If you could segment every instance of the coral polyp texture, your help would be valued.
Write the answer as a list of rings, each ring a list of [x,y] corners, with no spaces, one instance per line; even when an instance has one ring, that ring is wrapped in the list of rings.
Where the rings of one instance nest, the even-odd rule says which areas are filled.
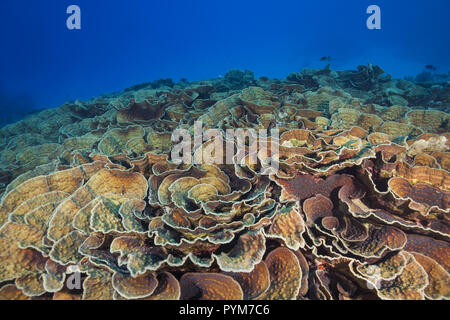
[[[450,299],[450,247],[449,243],[450,175],[449,84],[423,84],[393,79],[378,66],[366,65],[351,71],[334,71],[328,68],[294,73],[282,80],[254,77],[250,71],[231,70],[224,78],[190,82],[159,81],[131,87],[122,92],[103,96],[87,101],[69,102],[58,108],[43,111],[0,129],[0,299],[146,299],[243,299],[254,300],[279,299],[302,300],[325,299]],[[203,130],[216,129],[224,133],[229,129],[279,130],[279,137],[266,137],[270,149],[254,154],[257,162],[251,163],[248,157],[232,161],[180,163],[171,158],[176,142],[171,135],[178,128],[193,133],[195,121],[202,121]],[[192,148],[192,160],[205,159],[214,140],[203,137],[200,146]],[[264,172],[270,160],[278,162],[278,170]],[[251,149],[250,140],[244,140],[244,149]]]

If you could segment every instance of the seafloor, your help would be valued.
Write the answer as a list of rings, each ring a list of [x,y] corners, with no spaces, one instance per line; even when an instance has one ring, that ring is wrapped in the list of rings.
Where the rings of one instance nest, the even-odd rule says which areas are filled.
[[[334,71],[328,68],[291,73],[286,79],[255,78],[250,71],[231,70],[223,78],[194,82],[165,79],[134,86],[124,91],[90,100],[66,103],[59,108],[46,110],[0,129],[0,227],[0,299],[312,299],[448,299],[450,295],[449,199],[450,137],[449,126],[450,86],[448,82],[416,82],[390,78],[379,66],[367,65],[352,71]],[[202,121],[204,128],[233,129],[240,128],[279,129],[278,152],[258,152],[256,165],[244,160],[226,164],[175,164],[170,157],[172,132],[178,127],[192,131],[194,121]],[[278,159],[279,171],[268,175],[260,174],[270,159]],[[204,147],[193,151],[197,158],[212,141],[204,141]]]

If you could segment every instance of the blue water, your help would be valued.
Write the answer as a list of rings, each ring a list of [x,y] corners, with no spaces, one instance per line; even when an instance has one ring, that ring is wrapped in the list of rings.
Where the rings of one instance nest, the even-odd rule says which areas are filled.
[[[12,121],[32,109],[56,107],[69,100],[90,98],[107,92],[120,91],[135,84],[162,78],[197,80],[217,77],[232,68],[251,69],[257,76],[282,77],[306,67],[323,67],[325,63],[318,60],[323,56],[332,56],[332,69],[354,69],[358,64],[377,63],[395,77],[419,74],[426,64],[432,64],[445,74],[450,68],[450,0],[444,0],[317,0],[313,1],[293,0],[224,1],[206,0],[115,0],[44,0],[40,1],[0,0],[0,111],[3,121]],[[81,30],[67,30],[66,25],[66,7],[76,3],[81,9]],[[366,7],[376,3],[381,9],[381,30],[367,30],[366,25]]]

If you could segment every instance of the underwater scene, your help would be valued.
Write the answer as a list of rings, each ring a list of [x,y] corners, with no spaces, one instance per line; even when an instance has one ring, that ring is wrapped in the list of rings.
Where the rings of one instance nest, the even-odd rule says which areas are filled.
[[[0,300],[449,300],[450,296],[450,40],[450,1],[345,1],[243,1],[54,1],[4,1],[0,3],[0,37],[2,45],[0,68]]]

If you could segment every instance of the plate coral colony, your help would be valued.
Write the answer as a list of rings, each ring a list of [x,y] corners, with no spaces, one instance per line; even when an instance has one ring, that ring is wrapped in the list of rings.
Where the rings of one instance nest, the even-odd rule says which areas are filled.
[[[175,83],[168,79],[138,85],[116,93],[90,100],[67,103],[59,108],[40,112],[0,129],[0,250],[0,299],[312,299],[446,299],[450,298],[449,196],[450,180],[449,83],[421,83],[390,78],[379,66],[366,65],[350,71],[334,71],[328,68],[291,73],[286,79],[255,78],[250,71],[231,70],[222,78],[193,82],[185,80]],[[241,133],[240,143],[230,143],[229,131]],[[200,132],[194,127],[201,122]]]

